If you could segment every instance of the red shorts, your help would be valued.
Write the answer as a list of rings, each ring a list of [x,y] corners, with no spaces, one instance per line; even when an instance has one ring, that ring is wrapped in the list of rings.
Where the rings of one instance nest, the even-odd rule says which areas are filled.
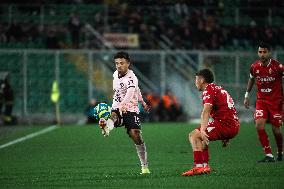
[[[282,100],[277,100],[273,102],[268,103],[265,101],[261,100],[257,100],[256,103],[256,109],[254,115],[254,119],[256,120],[262,118],[267,119],[268,122],[275,126],[279,126],[278,127],[282,125]]]
[[[208,126],[206,130],[206,134],[210,137],[208,137],[209,141],[222,140],[230,139],[235,137],[238,134],[240,125],[239,121],[236,121],[238,120],[223,122],[225,121],[215,121],[215,120],[213,121],[208,123]],[[200,127],[196,129],[200,130]]]

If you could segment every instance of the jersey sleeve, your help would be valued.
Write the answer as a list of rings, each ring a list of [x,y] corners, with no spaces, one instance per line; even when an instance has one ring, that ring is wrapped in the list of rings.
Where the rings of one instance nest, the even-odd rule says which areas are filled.
[[[213,105],[214,97],[214,93],[212,89],[213,88],[210,88],[204,91],[202,96],[203,104],[203,105],[208,104]]]

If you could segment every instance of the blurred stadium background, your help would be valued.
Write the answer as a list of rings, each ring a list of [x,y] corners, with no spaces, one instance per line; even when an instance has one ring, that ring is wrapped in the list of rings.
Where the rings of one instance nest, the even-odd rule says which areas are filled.
[[[199,93],[194,86],[195,73],[199,68],[208,67],[214,71],[217,83],[224,86],[232,96],[234,100],[242,121],[251,121],[252,117],[251,110],[245,110],[242,105],[250,65],[257,57],[256,51],[258,42],[262,40],[269,41],[273,49],[273,57],[280,61],[284,62],[284,53],[283,49],[284,39],[284,3],[280,0],[265,1],[255,0],[237,0],[233,1],[217,0],[199,0],[155,1],[147,0],[143,1],[103,0],[46,1],[42,0],[32,1],[2,0],[0,4],[0,72],[9,72],[11,84],[15,95],[13,114],[23,123],[50,123],[54,121],[54,106],[50,99],[51,87],[54,80],[58,81],[60,92],[60,108],[63,123],[75,123],[84,118],[84,111],[90,100],[95,97],[98,101],[106,101],[111,102],[112,86],[112,73],[115,69],[111,58],[115,52],[122,49],[129,52],[134,64],[133,68],[140,80],[140,86],[144,93],[155,93],[162,96],[168,88],[176,95],[186,115],[186,120],[191,121],[198,118],[201,110]]]

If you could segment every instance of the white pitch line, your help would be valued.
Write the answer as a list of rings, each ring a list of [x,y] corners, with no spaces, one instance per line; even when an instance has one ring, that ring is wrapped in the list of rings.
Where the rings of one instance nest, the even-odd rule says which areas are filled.
[[[7,143],[0,146],[0,149],[2,149],[11,145],[27,140],[40,135],[51,131],[58,128],[58,126],[54,125],[55,126],[51,126],[40,131],[33,133],[17,139]]]

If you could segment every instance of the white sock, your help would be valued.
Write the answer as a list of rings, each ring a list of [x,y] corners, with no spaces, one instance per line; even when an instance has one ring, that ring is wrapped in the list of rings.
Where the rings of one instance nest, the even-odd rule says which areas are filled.
[[[107,121],[107,125],[110,131],[111,130],[114,128],[114,124],[113,120],[109,119]]]
[[[271,154],[266,154],[266,156],[273,158],[274,156],[270,153]]]
[[[138,156],[140,160],[141,166],[143,168],[148,168],[147,155],[146,146],[144,142],[143,144],[139,145],[137,145],[135,144]]]
[[[196,164],[196,167],[203,167],[203,164]]]

